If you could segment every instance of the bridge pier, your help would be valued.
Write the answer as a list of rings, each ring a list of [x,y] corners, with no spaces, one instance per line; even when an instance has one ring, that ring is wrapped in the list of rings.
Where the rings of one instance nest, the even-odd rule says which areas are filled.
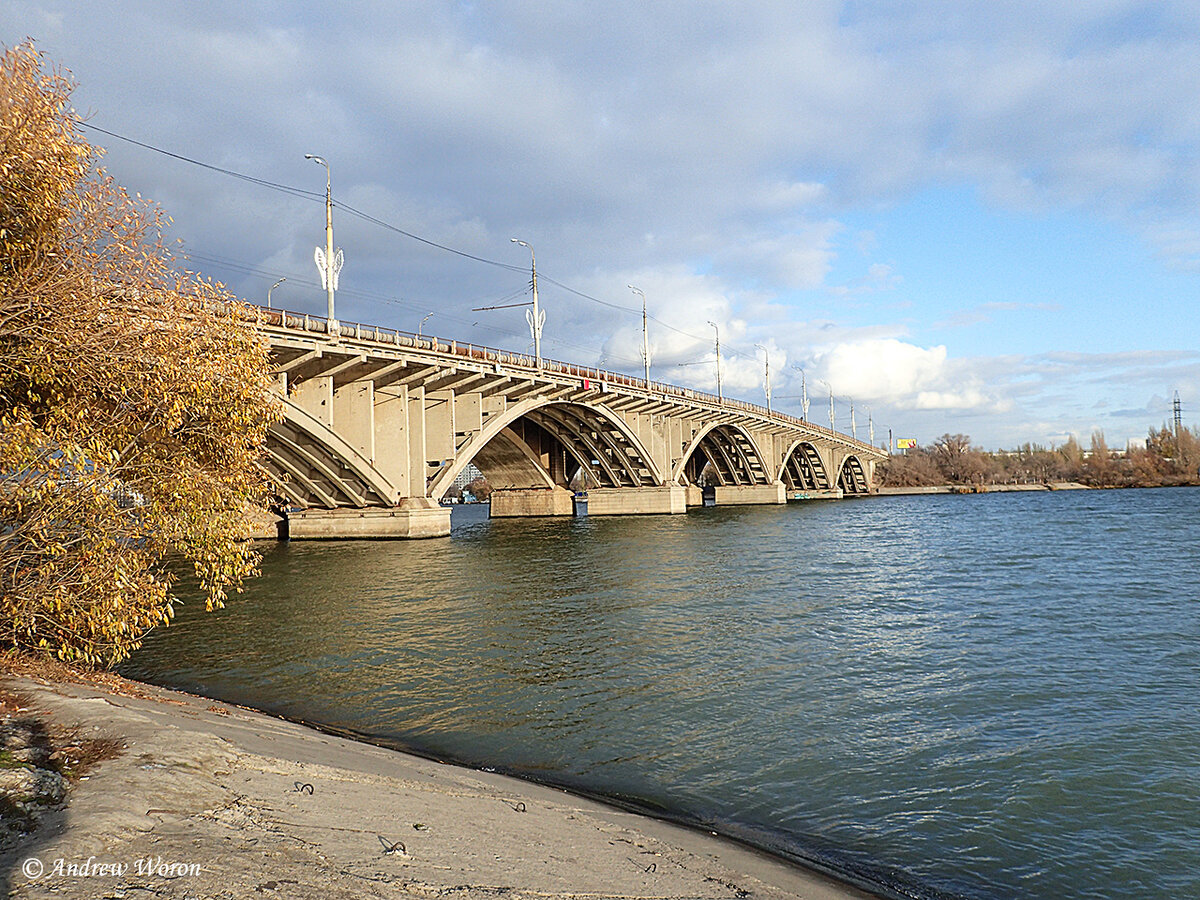
[[[715,502],[716,506],[786,504],[786,491],[782,481],[767,485],[735,485],[723,486],[719,485],[715,487]]]
[[[574,514],[574,496],[572,492],[562,487],[557,486],[553,488],[529,488],[493,490],[490,496],[490,517],[495,518],[561,516],[570,516]]]
[[[799,489],[787,492],[787,500],[798,500],[843,499],[843,492],[841,488],[834,488],[832,489]]]
[[[655,487],[605,488],[588,490],[588,512],[590,516],[657,514],[681,514],[686,512],[686,490],[679,483]]]
[[[427,498],[411,498],[402,501],[400,506],[392,508],[336,509],[332,510],[311,508],[290,513],[287,518],[279,523],[279,538],[293,540],[312,539],[406,539],[449,536],[450,532],[450,510]]]

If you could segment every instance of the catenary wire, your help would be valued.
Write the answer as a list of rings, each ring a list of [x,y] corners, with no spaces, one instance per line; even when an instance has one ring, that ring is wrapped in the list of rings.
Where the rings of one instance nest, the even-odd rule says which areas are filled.
[[[170,158],[233,178],[303,199],[320,202],[325,199],[324,194],[267,180],[201,161],[112,131],[91,123],[80,121],[79,126]],[[340,210],[377,226],[437,249],[474,261],[515,272],[525,272],[525,267],[486,258],[419,236],[340,201],[334,201],[333,205]],[[640,310],[603,300],[562,283],[542,273],[542,280],[583,299],[631,315],[637,315]],[[668,330],[699,343],[707,343],[708,338],[683,330],[649,313],[646,317]],[[739,350],[735,344],[727,344],[727,358],[756,359],[756,355]],[[584,349],[579,346],[551,339],[550,343]],[[364,296],[364,299],[376,299],[382,302],[397,302],[388,298]],[[343,291],[351,296],[355,295],[353,291]]]

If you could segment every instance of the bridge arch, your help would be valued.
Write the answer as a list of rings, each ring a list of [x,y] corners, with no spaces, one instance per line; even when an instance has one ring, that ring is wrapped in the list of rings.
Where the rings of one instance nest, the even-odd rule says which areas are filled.
[[[493,488],[553,487],[566,484],[574,472],[580,472],[592,487],[635,487],[665,485],[663,473],[624,420],[607,408],[583,403],[532,398],[520,402],[487,419],[482,430],[473,434],[459,447],[452,462],[436,472],[429,483],[428,496],[439,500],[470,462],[486,473]]]
[[[800,439],[795,441],[785,454],[783,464],[778,475],[778,480],[782,481],[788,490],[829,490],[832,486],[825,464],[815,444],[805,439]]]
[[[865,469],[857,456],[848,454],[843,461],[838,476],[838,485],[842,490],[844,494],[866,494],[870,491],[869,481]]]
[[[324,423],[286,398],[281,398],[282,418],[269,427],[266,441],[267,459],[264,466],[286,498],[298,506],[331,509],[395,505],[399,493],[366,458]]]
[[[672,480],[676,482],[698,484],[703,473],[713,472],[720,485],[763,485],[773,483],[763,462],[764,458],[755,441],[745,429],[738,425],[713,423],[706,426],[695,434],[672,473]]]

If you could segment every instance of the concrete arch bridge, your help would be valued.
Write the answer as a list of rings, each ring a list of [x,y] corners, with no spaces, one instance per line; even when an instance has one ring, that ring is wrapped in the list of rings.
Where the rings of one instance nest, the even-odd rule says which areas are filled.
[[[275,385],[283,400],[284,417],[269,430],[266,465],[278,486],[280,530],[292,537],[423,537],[449,534],[449,511],[438,503],[469,463],[481,469],[492,487],[491,516],[573,515],[585,510],[591,515],[672,514],[700,504],[778,504],[794,499],[862,494],[872,491],[875,465],[887,455],[878,448],[797,418],[743,402],[584,367],[362,325],[328,323],[326,319],[252,307],[257,329],[268,338]]]

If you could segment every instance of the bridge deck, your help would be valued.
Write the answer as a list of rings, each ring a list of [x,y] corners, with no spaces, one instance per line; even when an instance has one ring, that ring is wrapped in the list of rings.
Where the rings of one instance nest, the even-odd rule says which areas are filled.
[[[532,356],[478,345],[370,325],[340,321],[333,339],[341,344],[344,351],[365,352],[379,358],[428,360],[439,365],[464,366],[466,371],[490,375],[518,374],[520,378],[552,384],[589,382],[588,390],[607,395],[604,403],[617,409],[634,408],[642,411],[647,400],[657,405],[711,411],[744,423],[777,425],[834,442],[881,460],[887,458],[887,452],[855,438],[792,415],[741,400],[726,398],[658,381],[650,381],[615,372],[543,358],[540,367]],[[325,317],[249,305],[250,319],[271,338],[273,349],[282,350],[285,341],[295,347],[307,347],[313,340],[330,339],[329,322]],[[299,337],[301,344],[290,343]]]

